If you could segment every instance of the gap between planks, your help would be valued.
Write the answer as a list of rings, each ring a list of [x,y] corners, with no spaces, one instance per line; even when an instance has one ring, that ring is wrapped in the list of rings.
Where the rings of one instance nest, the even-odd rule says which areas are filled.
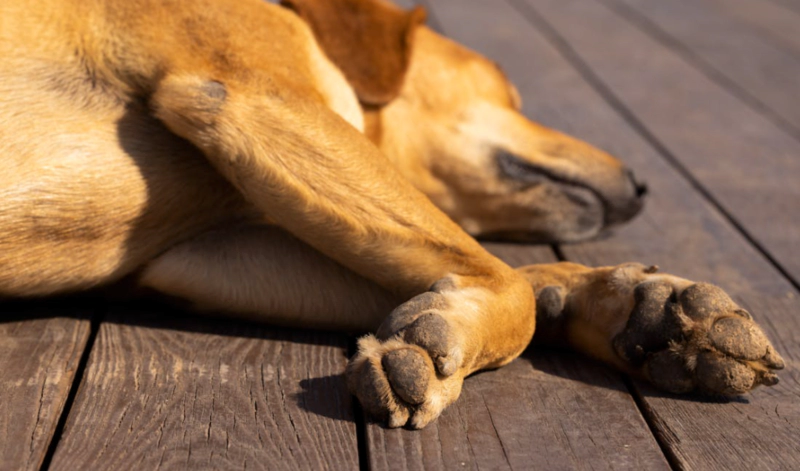
[[[726,72],[713,63],[713,58],[708,58],[691,45],[666,29],[659,21],[636,8],[624,0],[594,0],[602,3],[644,33],[667,48],[673,51],[702,74],[755,111],[769,120],[776,126],[800,142],[800,113],[793,119],[784,115],[788,113],[796,113],[788,103],[784,104],[788,97],[782,97],[784,102],[779,102],[775,99],[763,98],[758,90],[751,91],[748,86],[735,78],[737,70]],[[782,112],[775,110],[776,103],[780,106],[785,106],[786,110]],[[693,6],[701,7],[702,0]],[[794,57],[789,57],[791,66],[793,62]],[[786,94],[789,95],[790,90],[785,90]],[[795,86],[794,82],[790,82],[791,86]]]
[[[0,469],[17,470],[39,470],[46,459],[48,447],[57,439],[58,425],[69,397],[77,386],[73,380],[79,367],[80,360],[85,352],[90,333],[88,310],[79,307],[75,308],[56,301],[34,303],[26,302],[4,303],[0,305],[4,313],[0,328],[0,413],[0,426],[4,438],[0,444]]]
[[[712,206],[746,239],[751,246],[757,249],[762,256],[768,260],[795,289],[800,290],[800,278],[796,277],[728,208],[718,197],[714,195],[674,153],[654,133],[595,72],[592,68],[550,22],[533,7],[531,2],[524,0],[507,0],[516,10],[545,36],[570,64],[597,93],[651,146]]]
[[[789,399],[796,394],[797,371],[792,362],[797,350],[796,290],[742,235],[696,192],[632,126],[618,110],[608,106],[607,96],[599,92],[565,56],[562,45],[570,46],[562,37],[543,34],[550,46],[545,46],[535,35],[547,32],[532,25],[522,26],[499,4],[437,1],[434,5],[447,33],[490,56],[504,64],[523,93],[527,112],[544,118],[573,134],[599,142],[648,171],[654,185],[654,192],[644,214],[610,238],[562,248],[570,259],[590,264],[613,264],[633,259],[657,263],[678,273],[715,282],[729,289],[740,304],[753,311],[790,363],[790,367],[782,373],[783,383],[774,389],[756,391],[750,400],[725,404],[661,395],[639,383],[635,387],[649,407],[648,415],[663,441],[676,455],[681,466],[724,466],[744,468],[748,466],[793,466],[799,459],[791,444],[792,426],[782,421],[796,417],[798,410]],[[470,11],[479,19],[494,19],[496,28],[471,28]],[[519,47],[536,54],[535,70],[519,59]],[[563,7],[562,3],[539,1],[555,10]],[[563,20],[581,21],[580,16],[563,14]],[[562,59],[555,59],[547,47],[554,47]],[[712,449],[705,445],[710,440],[717,444]],[[736,414],[747,414],[750,420],[744,420]],[[602,43],[597,37],[592,44]]]
[[[170,469],[182,465],[194,469],[354,469],[358,467],[357,443],[352,400],[340,375],[346,362],[346,338],[340,335],[308,331],[298,332],[240,321],[208,319],[184,315],[162,305],[114,308],[102,324],[81,385],[52,460],[51,469]]]

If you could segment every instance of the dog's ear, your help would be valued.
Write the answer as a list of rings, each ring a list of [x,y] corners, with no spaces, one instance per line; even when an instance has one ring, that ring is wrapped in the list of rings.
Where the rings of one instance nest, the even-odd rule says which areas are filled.
[[[293,10],[311,26],[317,41],[331,61],[342,71],[363,104],[383,106],[399,94],[410,60],[414,28],[425,21],[426,14],[424,9],[419,7],[407,12],[383,0],[281,0],[281,4]]]

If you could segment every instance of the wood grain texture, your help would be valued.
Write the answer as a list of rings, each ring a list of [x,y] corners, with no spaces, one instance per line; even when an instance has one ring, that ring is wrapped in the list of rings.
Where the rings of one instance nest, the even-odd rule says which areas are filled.
[[[609,265],[633,260],[658,264],[666,271],[719,284],[755,315],[790,364],[781,374],[781,384],[771,389],[761,389],[740,401],[720,403],[693,397],[664,396],[640,384],[638,388],[660,440],[672,452],[676,466],[700,469],[794,469],[800,466],[800,456],[794,443],[798,435],[800,382],[797,360],[800,355],[799,299],[797,291],[667,162],[585,79],[586,70],[575,68],[573,43],[554,35],[547,25],[555,25],[557,34],[563,31],[586,35],[582,42],[592,43],[592,50],[623,49],[609,53],[614,57],[639,54],[633,44],[641,40],[636,36],[607,45],[604,37],[617,35],[626,25],[599,19],[604,7],[594,2],[563,0],[536,0],[529,3],[536,8],[534,16],[515,0],[516,5],[473,1],[450,2],[437,0],[435,9],[448,34],[497,60],[519,87],[525,103],[525,112],[546,124],[563,129],[607,149],[627,162],[648,182],[651,191],[642,216],[610,235],[590,243],[562,246],[566,258],[592,265]],[[629,68],[626,85],[635,87],[637,74],[648,74],[637,68]],[[685,97],[654,94],[653,101],[681,100]],[[476,28],[482,20],[490,26]],[[748,195],[749,186],[740,191]]]
[[[575,354],[555,351],[529,349],[524,355],[502,369],[480,373],[467,379],[462,395],[437,421],[421,431],[388,430],[370,423],[367,430],[371,470],[397,469],[423,470],[457,469],[572,469],[641,470],[670,469],[618,374]]]
[[[176,313],[160,311],[149,316],[141,310],[114,314],[102,324],[71,413],[53,459],[51,469],[293,469],[358,469],[358,456],[351,398],[340,375],[346,363],[346,338],[326,333],[292,332],[239,322],[184,318],[171,319]]]
[[[79,363],[90,333],[90,322],[84,319],[59,317],[49,318],[43,316],[44,310],[0,305],[0,311],[4,320],[0,322],[0,438],[0,470],[38,470],[43,461],[69,393]]]
[[[787,7],[783,4],[769,1],[757,2],[750,0],[704,0],[714,5],[717,9],[752,25],[767,39],[779,47],[782,47],[794,54],[800,54],[800,13]]]
[[[699,182],[702,186],[797,282],[800,277],[800,220],[793,215],[800,214],[800,187],[796,183],[800,177],[800,141],[789,135],[692,67],[673,51],[658,43],[599,1],[537,1],[512,0],[518,3],[532,6],[545,18],[592,73],[615,97],[640,129],[644,130]]]
[[[794,51],[788,50],[770,41],[746,23],[716,8],[706,0],[673,0],[666,2],[655,0],[604,0],[606,4],[667,47],[676,51],[708,76],[767,116],[778,116],[776,122],[781,126],[785,125],[796,136],[800,136],[800,61]]]
[[[562,351],[529,349],[523,356],[499,370],[481,373],[467,379],[461,397],[437,421],[421,431],[390,430],[373,423],[367,425],[368,456],[371,470],[399,469],[425,470],[460,469],[668,469],[668,465],[618,374],[605,367],[577,355]],[[549,248],[496,243],[483,243],[489,250],[513,266],[552,262],[556,259]]]
[[[800,0],[767,0],[771,3],[777,4],[798,12],[800,12]]]

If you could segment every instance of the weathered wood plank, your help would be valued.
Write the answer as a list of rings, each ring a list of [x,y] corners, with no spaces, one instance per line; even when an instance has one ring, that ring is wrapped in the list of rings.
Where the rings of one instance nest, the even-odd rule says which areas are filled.
[[[669,448],[679,466],[703,469],[793,469],[800,466],[800,456],[794,444],[800,421],[800,406],[795,399],[800,391],[800,374],[795,360],[800,356],[800,327],[797,291],[646,142],[586,81],[561,54],[575,61],[574,51],[555,35],[567,29],[576,35],[593,33],[584,42],[593,42],[598,50],[621,48],[619,55],[653,55],[653,51],[639,52],[632,45],[641,39],[635,36],[611,45],[604,45],[604,37],[616,35],[626,25],[604,20],[596,10],[603,8],[592,2],[564,0],[539,0],[532,2],[539,16],[532,15],[519,2],[517,11],[524,12],[529,23],[513,19],[504,4],[462,0],[458,2],[436,2],[436,12],[449,34],[499,61],[520,89],[526,104],[525,111],[547,124],[564,129],[608,149],[628,162],[650,185],[651,193],[643,214],[610,237],[589,243],[561,247],[567,258],[596,266],[634,260],[661,265],[664,269],[688,277],[713,281],[730,291],[738,301],[751,310],[789,362],[789,368],[781,373],[782,383],[771,389],[762,389],[740,402],[714,403],[694,397],[684,398],[663,396],[638,384],[645,406],[663,444]],[[554,32],[542,23],[541,14],[551,21],[558,15],[558,32]],[[641,69],[630,68],[626,86],[634,84]],[[495,25],[475,30],[480,18],[491,18]],[[655,94],[654,101],[681,100],[680,94],[673,97]]]
[[[759,2],[750,0],[706,0],[714,5],[719,10],[736,17],[755,26],[767,39],[780,46],[785,47],[796,54],[800,54],[800,13],[782,4],[768,1]]]
[[[530,349],[524,355],[500,370],[481,373],[468,379],[461,396],[437,421],[421,431],[389,430],[370,423],[367,432],[371,468],[376,470],[391,469],[605,469],[612,470],[670,469],[617,373],[571,353]]]
[[[780,5],[784,6],[795,11],[800,12],[800,0],[768,0],[769,2]]]
[[[90,334],[90,321],[81,318],[45,317],[47,309],[43,307],[2,305],[3,319],[0,323],[0,438],[0,470],[38,470],[44,459],[66,401],[83,352]]]
[[[148,316],[143,309],[113,315],[102,324],[71,413],[53,459],[51,469],[269,469],[358,469],[356,430],[351,399],[340,375],[346,363],[346,337],[331,334],[289,331],[238,322],[175,317],[173,312],[158,312]]]
[[[800,391],[800,375],[797,368],[800,339],[800,323],[797,319],[797,300],[771,299],[758,296],[740,296],[738,300],[751,311],[759,313],[756,318],[776,340],[775,345],[789,362],[788,370],[780,373],[781,384],[771,389],[762,389],[738,400],[718,401],[702,398],[685,398],[663,394],[638,381],[635,386],[646,407],[646,414],[661,441],[674,455],[674,459],[682,469],[767,470],[783,470],[800,469],[800,451],[798,447],[800,408],[797,398]],[[776,337],[774,332],[782,332],[781,337]]]
[[[667,2],[656,0],[603,0],[606,4],[666,46],[676,51],[711,78],[769,117],[777,117],[776,122],[794,135],[800,137],[800,74],[800,61],[793,51],[788,51],[767,40],[746,24],[715,8],[706,1],[688,0],[674,0]]]
[[[389,430],[373,423],[367,425],[367,436],[369,461],[372,469],[615,469],[668,469],[668,465],[618,374],[603,366],[567,352],[529,349],[523,356],[502,369],[481,373],[466,380],[461,397],[437,421],[421,431]],[[508,244],[486,243],[488,249],[512,265],[553,262],[555,258],[549,249]]]
[[[800,187],[796,183],[800,177],[800,142],[754,111],[685,62],[676,54],[631,25],[617,14],[599,2],[557,1],[534,1],[512,0],[520,4],[531,5],[554,26],[567,43],[565,47],[592,69],[592,80],[598,80],[614,94],[613,105],[625,108],[630,120],[690,172],[715,199],[796,281],[800,280],[800,219],[794,216],[800,212]]]

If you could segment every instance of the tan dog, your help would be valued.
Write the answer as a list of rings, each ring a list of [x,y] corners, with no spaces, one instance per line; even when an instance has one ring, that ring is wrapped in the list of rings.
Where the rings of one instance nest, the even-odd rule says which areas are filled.
[[[530,122],[520,115],[518,94],[494,64],[423,27],[423,11],[407,13],[379,0],[286,0],[286,8],[253,0],[47,0],[0,3],[0,296],[35,296],[93,288],[133,275],[140,285],[184,299],[198,306],[280,324],[378,332],[362,339],[348,369],[348,380],[367,410],[394,426],[423,427],[458,397],[464,377],[475,371],[508,363],[528,345],[538,321],[541,340],[570,345],[675,392],[743,393],[760,384],[774,384],[782,361],[757,325],[718,288],[656,273],[638,264],[594,269],[567,263],[512,269],[486,252],[469,234],[570,242],[596,235],[603,227],[630,219],[641,207],[641,190],[617,160],[583,143]]]

